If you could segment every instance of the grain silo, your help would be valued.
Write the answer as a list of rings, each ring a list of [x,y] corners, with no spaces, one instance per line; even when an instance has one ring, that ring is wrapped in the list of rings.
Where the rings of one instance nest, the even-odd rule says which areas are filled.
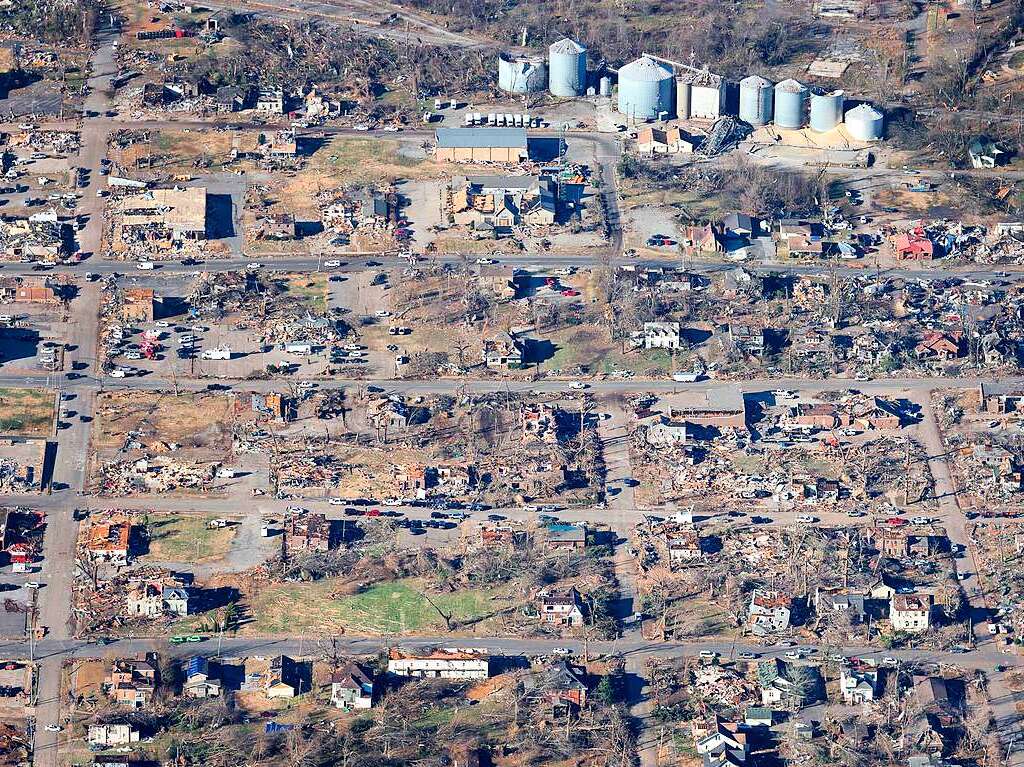
[[[807,88],[794,79],[788,79],[777,84],[774,90],[774,121],[776,126],[789,129],[800,129],[805,123],[805,118],[807,95]]]
[[[599,78],[599,94],[603,97],[610,97],[612,90],[612,82],[609,76],[606,75]]]
[[[549,78],[549,91],[552,95],[566,97],[582,96],[586,88],[587,48],[568,37],[553,44],[549,48],[548,72]]]
[[[710,72],[707,69],[691,73],[690,78],[690,117],[700,119],[716,119],[721,116],[725,93],[725,84],[723,78]]]
[[[643,120],[658,118],[663,111],[674,115],[674,76],[670,69],[647,56],[643,56],[619,69],[618,76],[619,85],[618,96],[618,111],[629,118]]]
[[[676,118],[685,120],[690,118],[691,90],[691,84],[689,76],[684,75],[676,78],[675,89],[676,87]]]
[[[498,57],[498,87],[505,92],[515,94],[533,93],[543,91],[547,86],[547,65],[543,57],[531,56],[517,56],[501,52]]]
[[[825,132],[833,129],[841,123],[843,117],[844,93],[841,89],[833,92],[824,93],[820,92],[812,92],[810,98],[810,126],[812,130],[819,132]]]
[[[764,78],[756,75],[751,75],[739,81],[739,119],[753,126],[763,126],[772,120],[774,91],[772,83]]]
[[[875,141],[883,139],[884,114],[867,103],[862,103],[845,113],[845,124],[851,137],[860,141]]]

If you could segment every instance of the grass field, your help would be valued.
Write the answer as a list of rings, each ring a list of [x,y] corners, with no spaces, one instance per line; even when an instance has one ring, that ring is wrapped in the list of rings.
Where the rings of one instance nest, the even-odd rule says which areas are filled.
[[[220,559],[227,553],[235,534],[235,527],[208,530],[206,525],[209,520],[215,518],[211,515],[171,515],[151,517],[149,524],[150,536],[149,557],[161,561],[184,562],[196,563],[201,561]]]
[[[4,388],[0,390],[0,434],[40,437],[48,435],[52,429],[54,397],[53,392],[43,389]]]
[[[323,273],[314,273],[310,274],[292,274],[287,277],[287,289],[290,294],[303,300],[313,312],[320,313],[326,312],[327,306],[327,275]]]
[[[349,634],[377,634],[383,632],[443,631],[446,627],[444,621],[419,590],[422,586],[418,580],[412,579],[376,584],[358,594],[335,597],[333,593],[345,583],[344,579],[327,579],[319,582],[300,584],[291,583],[277,584],[264,589],[253,599],[252,610],[256,620],[245,629],[260,634],[335,632],[342,629]],[[464,590],[451,594],[431,594],[431,599],[457,620],[468,620],[487,615],[495,609],[490,599],[490,592],[479,590]]]

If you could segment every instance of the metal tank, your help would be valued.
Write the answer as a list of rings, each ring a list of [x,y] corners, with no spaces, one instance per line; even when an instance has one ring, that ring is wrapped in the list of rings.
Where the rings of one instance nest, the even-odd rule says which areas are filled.
[[[807,95],[807,88],[794,79],[788,79],[777,84],[774,89],[774,119],[775,125],[782,128],[797,129],[802,127],[805,123],[805,118]]]
[[[618,76],[619,83],[618,96],[618,111],[629,118],[640,120],[657,118],[661,112],[673,113],[675,80],[672,71],[648,56],[643,56],[619,69]]]
[[[739,81],[739,119],[753,126],[763,126],[772,120],[774,95],[773,84],[765,78],[755,75],[751,75]]]
[[[566,38],[553,44],[549,48],[548,68],[549,82],[549,91],[552,95],[566,97],[582,96],[586,87],[587,48],[570,38]]]
[[[681,76],[676,79],[676,118],[685,120],[690,118],[691,92],[691,84],[690,79],[686,76]]]
[[[810,99],[810,129],[819,132],[824,132],[834,129],[843,121],[844,93],[841,89],[833,92],[824,93],[820,92],[812,92]]]
[[[608,97],[611,96],[612,88],[612,82],[610,77],[606,76],[602,76],[599,81],[599,94],[604,97]]]
[[[542,57],[530,56],[516,56],[502,52],[498,58],[498,87],[505,92],[516,94],[534,93],[544,90],[547,86],[547,65]]]
[[[884,113],[865,103],[857,106],[846,112],[845,117],[846,127],[851,137],[860,141],[877,141],[883,139],[884,121]]]

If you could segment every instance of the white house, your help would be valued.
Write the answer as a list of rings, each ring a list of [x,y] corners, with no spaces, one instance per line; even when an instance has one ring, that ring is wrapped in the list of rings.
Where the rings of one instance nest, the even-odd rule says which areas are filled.
[[[752,592],[748,618],[748,623],[753,633],[760,636],[781,632],[789,628],[791,615],[791,598],[780,591],[756,589]]]
[[[645,322],[643,328],[643,344],[645,349],[659,348],[664,349],[680,349],[680,324],[676,322]]]
[[[485,650],[466,650],[444,649],[424,654],[412,654],[393,648],[390,653],[388,663],[388,672],[396,676],[456,679],[487,679],[490,674],[490,656]]]
[[[931,595],[915,594],[895,594],[890,603],[890,620],[893,630],[910,633],[920,633],[929,630],[932,601]]]
[[[88,734],[88,741],[91,746],[105,747],[119,746],[139,742],[140,730],[127,723],[113,723],[111,724],[95,724],[89,725]]]
[[[840,672],[840,691],[843,701],[848,704],[858,704],[874,700],[878,681],[878,670],[867,666],[844,666]]]

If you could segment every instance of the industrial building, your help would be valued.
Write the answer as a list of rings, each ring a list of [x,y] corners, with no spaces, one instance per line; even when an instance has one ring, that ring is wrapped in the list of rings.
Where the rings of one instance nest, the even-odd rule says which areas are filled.
[[[725,80],[720,76],[712,73],[706,69],[700,70],[690,69],[677,78],[677,116],[681,116],[681,111],[686,112],[686,119],[703,119],[714,120],[721,116],[724,107],[725,87]]]
[[[552,95],[562,97],[577,97],[583,95],[586,89],[587,77],[587,48],[574,40],[567,37],[549,46],[548,71],[548,88]]]
[[[675,83],[672,70],[667,66],[656,61],[650,57],[645,55],[619,69],[618,112],[633,120],[643,120],[656,119],[674,114],[674,95]]]
[[[436,147],[435,156],[439,161],[462,162],[487,162],[518,163],[528,159],[528,145],[526,129],[520,128],[438,128],[435,133]]]
[[[154,189],[141,194],[122,198],[118,202],[117,207],[123,240],[155,240],[164,239],[176,242],[187,240],[201,240],[206,238],[207,191],[205,187]]]
[[[516,94],[536,93],[544,90],[548,84],[548,72],[547,65],[542,57],[532,56],[518,56],[502,52],[498,57],[498,87],[507,93]]]

